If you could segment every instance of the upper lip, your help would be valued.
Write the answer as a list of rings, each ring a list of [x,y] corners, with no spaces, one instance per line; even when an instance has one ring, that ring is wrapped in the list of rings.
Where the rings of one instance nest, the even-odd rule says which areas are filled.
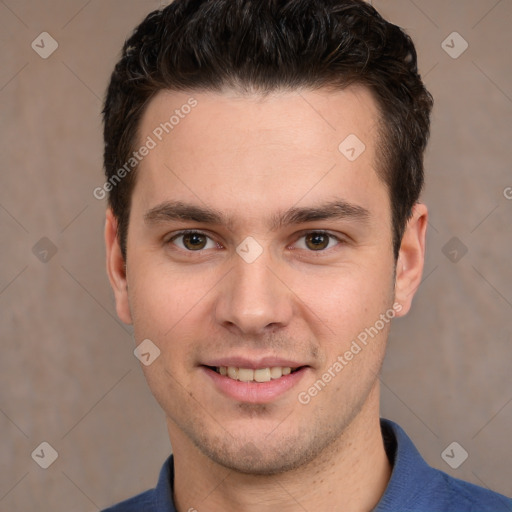
[[[229,357],[213,359],[202,364],[205,366],[218,367],[234,367],[252,369],[257,369],[275,367],[285,367],[296,368],[307,365],[290,359],[280,358],[273,356],[263,357],[255,359],[249,359],[246,357]]]

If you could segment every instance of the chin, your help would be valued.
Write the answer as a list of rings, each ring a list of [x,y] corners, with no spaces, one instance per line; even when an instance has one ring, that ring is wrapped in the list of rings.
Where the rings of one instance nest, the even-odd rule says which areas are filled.
[[[303,456],[297,453],[284,455],[273,450],[271,454],[267,451],[262,452],[253,443],[249,443],[230,453],[208,452],[206,455],[220,465],[230,470],[243,474],[265,476],[280,474],[296,469],[304,464]]]
[[[221,439],[202,438],[195,443],[197,448],[208,458],[223,467],[241,474],[267,476],[285,473],[306,465],[319,455],[330,441],[329,436],[321,437],[296,434],[283,439],[275,437],[272,443],[272,435],[255,435],[252,441],[246,432],[245,439],[236,440],[231,436]]]

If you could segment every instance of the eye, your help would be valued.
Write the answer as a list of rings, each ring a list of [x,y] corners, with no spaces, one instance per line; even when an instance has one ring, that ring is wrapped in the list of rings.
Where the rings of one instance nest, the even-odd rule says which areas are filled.
[[[182,249],[191,252],[218,247],[218,244],[205,234],[197,231],[184,231],[173,236],[168,242],[176,245]],[[181,244],[177,242],[181,240]]]
[[[316,252],[323,251],[329,249],[338,244],[342,242],[340,239],[333,235],[322,231],[312,231],[314,232],[309,232],[302,236],[300,238],[296,245],[298,248]],[[299,241],[304,240],[304,243]]]

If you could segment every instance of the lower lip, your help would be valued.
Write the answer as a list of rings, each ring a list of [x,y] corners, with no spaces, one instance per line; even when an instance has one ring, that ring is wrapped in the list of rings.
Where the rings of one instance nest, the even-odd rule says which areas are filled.
[[[266,382],[261,383],[255,382],[245,382],[236,380],[223,376],[207,367],[203,366],[201,368],[205,373],[213,382],[217,389],[230,398],[241,402],[250,403],[270,403],[297,385],[304,376],[309,367],[304,367],[288,375]]]

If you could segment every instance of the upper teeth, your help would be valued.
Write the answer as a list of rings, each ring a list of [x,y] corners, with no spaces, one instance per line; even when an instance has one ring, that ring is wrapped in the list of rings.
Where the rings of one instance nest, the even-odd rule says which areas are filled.
[[[221,375],[226,376],[232,379],[247,382],[255,381],[258,382],[267,382],[273,379],[277,379],[283,376],[291,373],[292,369],[291,367],[276,367],[256,369],[252,369],[233,367],[226,367],[222,366],[217,368],[217,370]]]

